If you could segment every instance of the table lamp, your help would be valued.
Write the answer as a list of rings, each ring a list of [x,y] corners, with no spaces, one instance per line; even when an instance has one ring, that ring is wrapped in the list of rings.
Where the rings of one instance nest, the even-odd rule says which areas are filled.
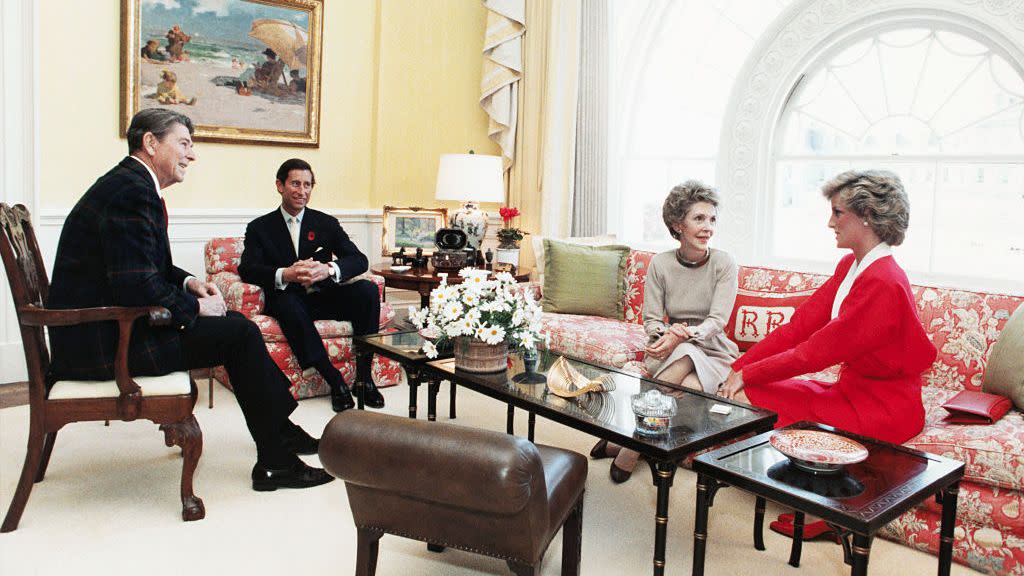
[[[438,200],[452,200],[463,201],[464,205],[451,216],[449,225],[466,233],[467,239],[467,247],[479,250],[486,231],[488,221],[486,212],[479,209],[479,202],[505,202],[502,160],[500,156],[470,154],[442,154],[440,160],[435,197]]]

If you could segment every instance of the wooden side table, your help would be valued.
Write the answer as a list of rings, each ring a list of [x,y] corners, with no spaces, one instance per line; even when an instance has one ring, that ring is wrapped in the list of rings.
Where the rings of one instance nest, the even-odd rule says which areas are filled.
[[[390,288],[416,291],[420,296],[421,308],[429,305],[430,292],[440,284],[442,276],[430,265],[425,268],[413,268],[400,272],[392,270],[389,262],[383,262],[371,266],[371,273],[381,276],[385,279],[385,288]],[[533,268],[519,268],[514,275],[518,282],[528,281]],[[456,273],[447,273],[448,284],[460,284],[463,279]]]

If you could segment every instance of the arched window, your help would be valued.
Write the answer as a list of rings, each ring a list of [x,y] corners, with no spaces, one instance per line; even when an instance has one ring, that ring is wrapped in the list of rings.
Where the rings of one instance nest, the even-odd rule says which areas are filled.
[[[922,22],[869,29],[822,53],[797,80],[783,106],[772,144],[770,183],[771,197],[767,218],[769,257],[784,261],[835,261],[838,255],[831,232],[826,227],[828,211],[819,191],[822,182],[847,169],[885,169],[900,174],[911,200],[911,224],[904,245],[897,249],[897,258],[908,271],[944,283],[956,283],[958,279],[1019,280],[1024,278],[1024,111],[1024,77],[1010,57],[982,35],[948,22]]]

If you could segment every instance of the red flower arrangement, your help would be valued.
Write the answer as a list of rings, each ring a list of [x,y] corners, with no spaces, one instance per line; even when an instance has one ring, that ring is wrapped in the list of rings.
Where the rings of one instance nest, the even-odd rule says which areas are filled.
[[[514,218],[520,215],[519,209],[514,207],[503,207],[498,211],[503,221],[503,227],[497,231],[497,236],[501,244],[510,244],[515,245],[524,238],[524,233],[518,228],[512,227],[511,223]]]

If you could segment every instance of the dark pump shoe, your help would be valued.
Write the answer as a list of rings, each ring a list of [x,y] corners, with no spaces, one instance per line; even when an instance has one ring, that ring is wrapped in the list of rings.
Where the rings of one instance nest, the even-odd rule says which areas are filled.
[[[376,409],[380,409],[385,406],[385,402],[384,398],[371,379],[357,384],[355,388],[355,393],[361,397],[365,406]]]
[[[355,402],[346,385],[335,388],[331,387],[331,400],[333,412],[342,412],[348,409],[355,407]]]
[[[319,439],[314,438],[297,426],[289,432],[282,432],[282,440],[286,449],[295,454],[300,455],[313,455],[318,453]]]
[[[255,491],[273,491],[279,488],[308,488],[318,486],[331,481],[335,478],[322,469],[311,467],[301,461],[297,462],[289,467],[281,469],[268,468],[258,463],[254,467],[252,471],[252,486]]]

